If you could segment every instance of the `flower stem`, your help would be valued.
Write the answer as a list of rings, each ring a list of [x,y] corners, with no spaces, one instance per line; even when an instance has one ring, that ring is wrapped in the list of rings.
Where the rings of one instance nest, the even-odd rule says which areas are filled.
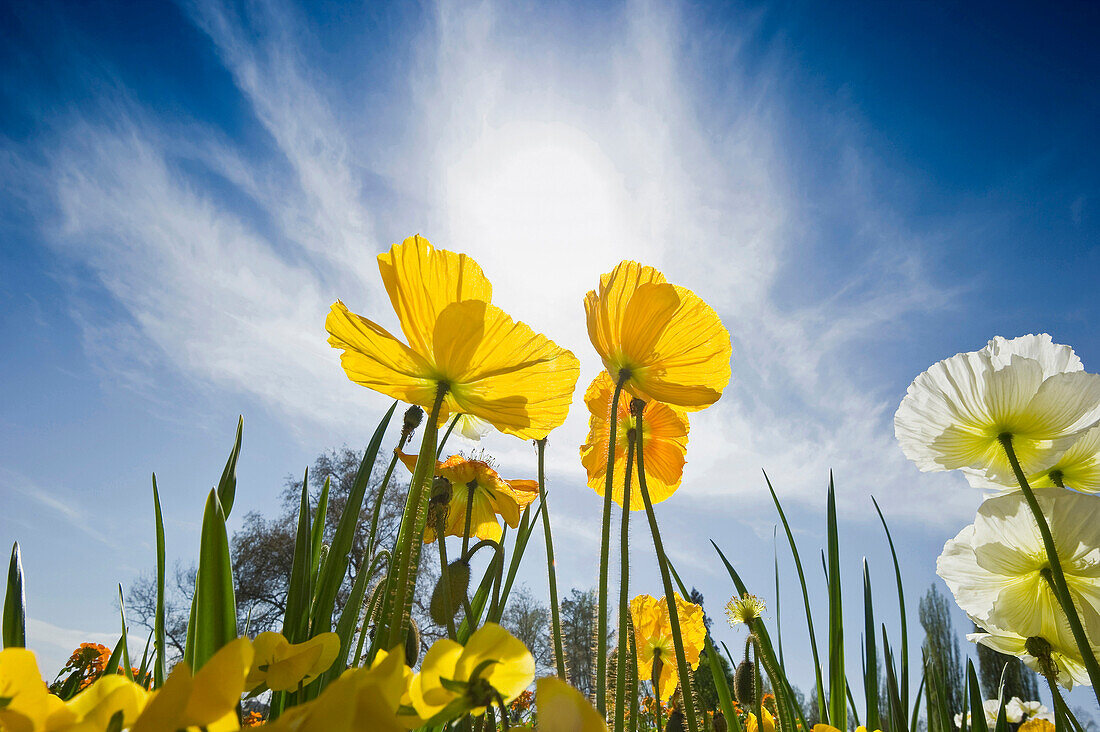
[[[608,569],[610,549],[611,506],[614,476],[614,467],[617,437],[618,406],[623,386],[629,377],[629,372],[621,371],[618,376],[612,397],[609,419],[608,456],[605,476],[605,485],[602,518],[601,552],[598,596],[597,633],[596,707],[600,714],[606,716],[607,673],[608,595]]]
[[[442,511],[435,511],[435,528],[438,545],[438,551],[440,559],[441,571],[440,581],[443,589],[443,602],[446,609],[446,628],[448,632],[448,637],[452,640],[457,640],[454,622],[454,614],[451,593],[451,585],[449,581],[449,567],[446,554],[445,533],[445,518]]]
[[[630,429],[627,434],[628,443],[627,450],[627,469],[624,476],[624,491],[622,503],[620,547],[620,594],[618,612],[618,647],[616,673],[615,732],[624,732],[626,698],[627,649],[629,610],[628,581],[629,576],[628,557],[628,523],[630,512],[631,480],[632,471],[629,466],[633,465],[635,441],[635,429]]]
[[[684,713],[688,724],[689,732],[699,732],[698,721],[695,714],[693,697],[676,602],[668,565],[646,480],[644,466],[643,409],[636,409],[636,456],[639,487],[645,506],[664,587],[678,668],[678,674],[684,689],[682,696]]]
[[[395,450],[387,469],[383,480],[379,487],[372,510],[371,525],[370,532],[368,535],[368,546],[365,558],[371,558],[377,543],[377,529],[384,497],[398,458],[401,446],[399,445]]]
[[[1100,703],[1100,668],[1073,602],[1049,525],[1027,480],[1013,448],[1011,434],[1005,434],[999,437],[1025,498],[1038,526],[1050,566],[1053,591],[1066,616],[1085,665],[1098,703]]]
[[[393,586],[394,596],[389,623],[386,650],[403,643],[406,628],[405,617],[406,599],[411,595],[410,576],[415,580],[414,568],[409,565],[413,552],[413,541],[420,541],[423,533],[423,523],[426,519],[425,493],[424,488],[429,478],[434,472],[438,417],[447,389],[447,385],[440,382],[433,406],[425,425],[421,446],[411,480],[409,491],[394,554],[394,567],[397,571],[396,580]]]
[[[471,531],[472,515],[472,504],[476,488],[476,484],[472,482],[466,486],[467,494],[465,513],[464,529],[462,540],[462,557],[468,557],[469,540]]]
[[[556,569],[550,521],[545,486],[545,475],[544,460],[547,441],[545,437],[535,440],[537,455],[537,467],[539,495],[542,506],[542,520],[544,531],[552,626],[552,634],[557,675],[562,680],[566,680],[565,662],[557,588]]]
[[[630,719],[628,727],[629,732],[637,732],[639,721],[639,686],[636,643],[631,619],[628,614],[628,648],[630,655],[630,665],[629,669],[630,679]],[[620,648],[622,644],[620,640]]]
[[[460,413],[454,416],[439,443],[436,453],[436,459],[439,459],[446,443],[462,414]]]

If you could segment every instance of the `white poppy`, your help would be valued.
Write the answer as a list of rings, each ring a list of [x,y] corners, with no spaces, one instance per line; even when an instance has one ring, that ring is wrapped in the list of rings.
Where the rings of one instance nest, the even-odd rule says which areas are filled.
[[[1042,539],[1028,505],[1019,491],[988,498],[980,507],[974,522],[945,544],[936,569],[953,593],[958,605],[984,627],[1003,629],[1025,638],[1039,636],[1058,648],[1076,648],[1067,620],[1041,571],[1049,566]],[[1089,638],[1100,639],[1100,498],[1058,488],[1035,489],[1037,501],[1050,526],[1069,590]]]
[[[987,632],[972,633],[967,635],[968,640],[984,645],[1000,653],[1017,656],[1030,668],[1039,673],[1043,673],[1038,660],[1028,653],[1026,646],[1027,639],[1018,634],[994,628],[987,628]],[[1075,684],[1089,686],[1090,682],[1087,670],[1075,647],[1060,647],[1052,647],[1051,657],[1056,669],[1056,681],[1067,690],[1071,690]],[[1034,716],[1048,720],[1049,711],[1041,705]]]
[[[1005,706],[1006,717],[1006,721],[1013,724],[1020,723],[1025,717],[1025,712],[1022,700],[1018,697],[1013,696]]]
[[[1032,488],[1057,486],[1056,478],[1066,487],[1085,492],[1100,492],[1100,425],[1096,425],[1079,434],[1076,440],[1053,465],[1027,477]],[[972,487],[1000,492],[1020,489],[1015,478],[1004,485],[990,479],[985,472],[964,468],[963,471]]]
[[[984,472],[990,480],[1008,485],[1014,476],[999,437],[1011,434],[1014,449],[1026,476],[1050,467],[1077,438],[1077,433],[1100,421],[1100,375],[1084,373],[1079,360],[1068,347],[1052,343],[1048,335],[1010,339],[996,338],[980,351],[958,354],[934,365],[914,380],[895,415],[895,434],[903,451],[923,472],[967,468]]]

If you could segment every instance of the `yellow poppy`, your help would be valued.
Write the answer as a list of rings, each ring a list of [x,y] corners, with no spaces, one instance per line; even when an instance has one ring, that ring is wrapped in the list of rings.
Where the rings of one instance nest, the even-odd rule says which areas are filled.
[[[331,667],[340,650],[340,638],[335,632],[322,633],[302,643],[290,644],[283,635],[273,632],[259,633],[253,641],[254,661],[246,682],[246,688],[255,689],[262,683],[266,683],[268,688],[277,691],[292,691],[297,689],[299,684],[308,683]]]
[[[411,682],[409,690],[412,705],[423,720],[430,720],[446,710],[448,718],[454,718],[465,712],[480,716],[498,693],[505,703],[518,696],[534,680],[535,666],[533,657],[524,644],[499,625],[489,621],[470,636],[465,646],[446,638],[436,641],[425,655],[420,672]],[[458,692],[455,681],[463,687]]]
[[[1055,732],[1056,728],[1054,724],[1044,719],[1034,718],[1025,722],[1018,728],[1018,732]]]
[[[369,729],[375,732],[398,732],[421,724],[414,719],[410,725],[403,724],[398,715],[402,697],[406,692],[410,672],[404,662],[404,654],[401,646],[388,653],[380,650],[371,668],[350,668],[326,687],[324,691],[312,701],[290,708],[274,722],[263,727],[275,732],[346,732]]]
[[[245,682],[253,661],[252,643],[246,638],[238,638],[220,649],[193,676],[188,664],[184,662],[177,664],[162,687],[158,689],[131,728],[131,732],[160,732],[195,727],[204,727],[210,732],[239,728],[236,708],[245,689]]]
[[[608,728],[604,719],[581,692],[556,677],[551,676],[538,679],[536,683],[536,700],[539,732],[606,732]]]
[[[654,400],[693,411],[702,409],[717,401],[730,379],[731,339],[715,311],[691,290],[668,283],[661,272],[633,261],[623,261],[610,272],[601,276],[599,288],[586,294],[585,307],[590,339],[613,379],[626,375],[625,389],[630,393],[647,401]]]
[[[129,728],[140,715],[152,695],[140,686],[121,675],[105,675],[65,703],[65,712],[55,712],[45,726],[46,732],[100,732],[107,729],[111,720],[116,714],[122,713],[122,728]]]
[[[520,479],[505,481],[486,461],[469,459],[456,455],[443,462],[436,463],[435,475],[449,480],[452,485],[452,494],[445,526],[445,536],[463,536],[468,499],[472,488],[471,535],[484,539],[499,540],[503,533],[497,518],[499,514],[512,529],[518,526],[521,510],[538,496],[538,483],[532,480]],[[411,472],[415,469],[417,456],[402,453],[398,456]],[[424,543],[436,541],[435,527],[429,524],[425,528]]]
[[[685,412],[656,401],[648,401],[643,412],[643,439],[647,486],[652,502],[657,503],[671,496],[681,483],[688,438],[688,419]],[[590,412],[588,439],[580,448],[582,464],[587,471],[588,485],[600,495],[604,495],[610,428],[610,414],[614,384],[609,374],[605,370],[597,376],[586,391],[585,400]],[[628,431],[636,424],[630,413],[628,400],[622,398],[618,405],[614,474],[617,478],[612,493],[613,500],[621,506],[623,497],[623,479],[626,470]],[[635,463],[631,467],[631,510],[644,510]]]
[[[34,653],[24,648],[12,647],[0,651],[0,695],[7,701],[0,709],[0,729],[12,732],[28,732],[44,728],[48,720],[54,715],[61,715],[67,720],[73,718],[65,711],[65,704],[57,697],[49,693],[39,670]]]
[[[773,716],[767,708],[762,708],[763,724],[763,732],[775,732],[775,720]],[[747,717],[745,725],[745,732],[760,732],[760,727],[755,713],[750,712]],[[820,732],[815,725],[814,732]]]
[[[565,420],[580,369],[576,357],[490,303],[491,287],[477,263],[465,255],[435,249],[421,236],[413,236],[378,257],[382,278],[409,345],[402,342],[381,326],[350,311],[340,300],[333,304],[326,321],[330,345],[343,350],[341,362],[350,380],[406,402],[432,410],[439,390],[446,389],[439,417],[462,412],[484,419],[500,430],[526,439],[542,438]]]
[[[842,732],[833,726],[824,724],[817,724],[812,727],[812,732]],[[855,732],[868,732],[865,726],[861,725],[856,727]],[[881,730],[877,730],[874,732],[881,732]]]
[[[661,662],[661,671],[659,680],[661,701],[667,701],[672,695],[678,681],[677,662],[666,598],[657,599],[648,595],[639,595],[630,601],[630,612],[634,627],[639,678],[646,679],[652,676],[655,658]],[[693,669],[698,667],[700,654],[705,644],[706,630],[702,606],[684,601],[677,593],[675,599],[687,664]]]

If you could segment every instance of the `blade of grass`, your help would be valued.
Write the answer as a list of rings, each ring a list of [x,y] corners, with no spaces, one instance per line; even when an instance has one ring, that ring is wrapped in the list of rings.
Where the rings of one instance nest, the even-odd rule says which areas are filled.
[[[901,687],[900,692],[900,699],[908,709],[909,677],[909,664],[907,624],[903,584],[900,568],[891,534],[883,514],[874,497],[870,496],[877,512],[887,537],[895,572],[899,606],[901,638],[900,659],[901,663],[900,674]]]
[[[989,732],[987,723],[985,717],[982,695],[972,660],[967,659],[967,689],[969,700],[969,705],[972,711],[971,728],[976,732]]]
[[[922,672],[921,678],[918,687],[913,703],[913,707],[909,730],[917,730],[918,719],[920,708],[920,702],[922,694],[925,690],[926,680],[926,675]]]
[[[216,490],[211,490],[208,497],[202,525],[200,550],[195,599],[194,670],[198,670],[222,647],[237,637],[236,610],[232,569],[224,515]]]
[[[235,442],[222,473],[217,490],[220,503],[225,517],[229,516],[235,499],[236,479],[235,473],[241,447],[243,428],[243,416],[240,415],[236,432]]]
[[[158,689],[163,685],[167,675],[167,649],[165,619],[166,546],[163,517],[155,473],[152,478],[156,531],[157,575],[156,580],[156,604],[154,620],[155,656],[153,671],[153,688]]]
[[[488,620],[499,623],[522,559],[536,523],[543,508],[541,501],[535,509],[534,515],[530,517],[531,503],[524,509],[512,549],[512,553],[507,574],[498,599]]]
[[[123,661],[124,665],[123,673],[127,679],[134,682],[133,669],[130,660],[128,650],[128,635],[125,612],[125,602],[123,588],[120,582],[118,586],[118,597],[120,613],[122,636]]]
[[[847,686],[845,673],[843,635],[843,616],[841,592],[841,581],[838,533],[833,476],[830,470],[827,506],[827,521],[829,624],[829,678],[830,724],[839,729],[847,729],[847,703],[843,691]]]
[[[299,643],[307,640],[311,594],[310,589],[310,571],[315,562],[312,556],[311,525],[308,486],[308,467],[303,478],[299,507],[294,552],[289,580],[284,617],[283,634],[290,643]]]
[[[310,637],[331,630],[336,596],[347,569],[356,527],[358,523],[367,485],[385,433],[396,406],[394,402],[377,427],[367,447],[333,537],[327,559],[319,572],[316,597],[310,619]]]
[[[874,616],[872,595],[868,564],[865,557],[863,563],[865,626],[865,644],[864,681],[867,725],[870,730],[877,730],[881,729],[879,710],[879,677]]]
[[[811,653],[814,666],[817,695],[818,712],[822,722],[828,725],[829,721],[829,715],[823,681],[819,654],[812,619],[809,596],[806,585],[804,572],[796,544],[791,530],[780,502],[770,480],[765,471],[764,475],[768,488],[778,512],[788,540],[794,560],[804,601],[804,609],[807,622]]]
[[[118,673],[119,666],[123,653],[125,639],[123,636],[116,644],[104,668],[102,675],[107,676],[114,675]]]
[[[19,543],[15,542],[12,550],[7,581],[3,619],[3,648],[25,647],[26,639],[26,604],[24,578]]]
[[[318,502],[316,513],[312,520],[311,535],[311,552],[312,564],[310,574],[310,596],[313,597],[317,584],[317,579],[320,566],[321,550],[323,543],[326,522],[330,484],[330,478],[326,476]]]

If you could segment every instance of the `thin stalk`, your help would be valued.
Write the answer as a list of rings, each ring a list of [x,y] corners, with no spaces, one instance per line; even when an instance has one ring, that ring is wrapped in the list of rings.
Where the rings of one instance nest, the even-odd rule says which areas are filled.
[[[421,505],[427,480],[434,471],[438,416],[447,390],[446,384],[440,383],[434,403],[425,425],[422,443],[410,483],[409,493],[397,541],[395,556],[396,579],[393,585],[394,597],[388,629],[387,650],[404,642],[405,628],[405,609],[406,599],[411,591],[409,580],[413,569],[410,565],[414,541],[420,541],[423,530],[419,525],[423,519],[424,509]]]
[[[449,424],[448,427],[439,443],[436,453],[436,460],[440,458],[445,445],[455,426],[459,418],[463,415],[460,413],[455,415]]]
[[[607,652],[606,641],[608,629],[607,607],[608,599],[608,570],[610,550],[611,508],[614,479],[614,467],[617,437],[618,409],[619,401],[623,386],[629,377],[629,372],[622,370],[618,376],[612,397],[609,419],[608,456],[605,477],[605,485],[602,518],[601,551],[598,595],[596,709],[606,718],[607,667]]]
[[[630,655],[630,665],[629,669],[630,679],[630,719],[628,727],[629,732],[637,732],[639,721],[639,686],[636,643],[631,620],[628,613],[629,636],[628,647]],[[620,648],[623,642],[620,641]]]
[[[364,556],[368,558],[372,557],[375,548],[377,544],[377,529],[384,497],[386,491],[397,461],[400,450],[400,444],[395,450],[377,494],[372,510],[370,533],[368,535],[368,545],[367,550]]]
[[[462,557],[467,557],[471,529],[472,517],[472,505],[474,493],[476,489],[476,484],[472,481],[466,485],[467,493],[464,528],[462,540]]]
[[[1024,496],[1039,528],[1047,555],[1053,580],[1052,589],[1065,614],[1089,675],[1090,681],[1099,704],[1100,702],[1100,668],[1073,602],[1057,551],[1050,528],[1030,486],[1023,472],[1013,447],[1011,434],[1006,433],[999,438],[1018,481]]]
[[[624,732],[626,681],[626,656],[624,642],[627,637],[629,620],[629,606],[628,583],[629,576],[628,553],[628,524],[630,512],[631,478],[632,470],[628,467],[633,465],[635,441],[635,430],[628,430],[627,463],[628,468],[625,472],[621,519],[620,546],[620,594],[618,612],[618,648],[616,672],[615,732]]]
[[[448,632],[448,637],[452,640],[457,640],[457,635],[455,629],[453,607],[451,596],[451,585],[449,581],[449,566],[447,560],[445,538],[445,517],[443,511],[437,510],[435,514],[435,528],[441,567],[441,573],[440,582],[443,588],[443,600],[447,613],[446,628]]]
[[[644,466],[643,409],[637,409],[635,418],[636,430],[636,456],[639,487],[645,506],[663,583],[678,667],[679,678],[686,684],[691,684],[676,603],[668,565],[646,480]],[[689,732],[700,732],[695,713],[693,695],[689,687],[682,696],[684,713],[688,723]]]
[[[557,675],[562,681],[566,679],[565,663],[558,598],[554,551],[545,485],[545,473],[544,460],[547,441],[545,437],[535,440],[537,455],[537,472],[540,500],[542,507],[542,519],[545,541],[550,604],[551,610],[552,631]]]

